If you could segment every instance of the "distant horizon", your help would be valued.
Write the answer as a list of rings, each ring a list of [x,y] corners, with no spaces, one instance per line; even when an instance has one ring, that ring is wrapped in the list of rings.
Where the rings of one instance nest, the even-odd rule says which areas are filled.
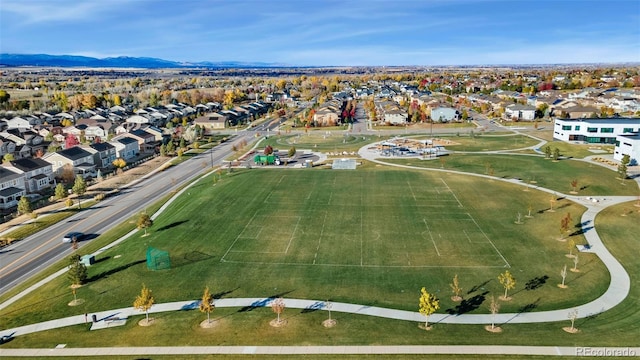
[[[524,63],[482,64],[444,64],[422,65],[409,64],[399,65],[303,65],[271,63],[236,61],[232,60],[220,61],[212,61],[182,62],[170,59],[166,59],[150,57],[137,57],[126,55],[113,56],[101,58],[87,56],[83,55],[65,54],[27,53],[20,54],[8,53],[0,53],[0,68],[5,67],[55,67],[78,68],[93,68],[101,66],[67,65],[33,65],[29,64],[19,65],[7,65],[2,62],[3,56],[23,56],[36,57],[40,56],[64,58],[70,58],[74,57],[99,60],[132,59],[147,59],[183,65],[179,67],[168,67],[166,68],[185,69],[211,66],[234,65],[252,67],[279,68],[337,68],[346,67],[353,68],[366,67],[383,68],[387,67],[392,68],[410,67],[408,68],[451,67],[459,67],[463,68],[472,67],[528,67],[532,68],[539,67],[585,66],[616,66],[627,65],[636,66],[640,65],[640,61],[613,62],[553,63],[528,64]],[[124,67],[105,66],[105,68],[128,68]]]
[[[613,0],[605,2],[593,0],[541,0],[522,2],[502,0],[400,0],[391,2],[382,0],[328,0],[324,1],[282,0],[275,2],[248,0],[229,2],[221,0],[110,0],[55,0],[2,0],[0,11],[0,39],[2,53],[86,56],[100,59],[118,57],[143,57],[190,63],[205,62],[274,63],[294,67],[389,66],[476,66],[574,64],[615,64],[640,62],[640,2],[635,0]]]

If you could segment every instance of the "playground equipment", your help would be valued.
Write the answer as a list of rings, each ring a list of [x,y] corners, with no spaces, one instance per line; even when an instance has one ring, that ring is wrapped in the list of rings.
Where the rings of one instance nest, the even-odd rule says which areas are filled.
[[[256,164],[265,165],[280,165],[280,160],[279,156],[274,154],[267,155],[261,154],[259,154],[254,157],[254,161]]]

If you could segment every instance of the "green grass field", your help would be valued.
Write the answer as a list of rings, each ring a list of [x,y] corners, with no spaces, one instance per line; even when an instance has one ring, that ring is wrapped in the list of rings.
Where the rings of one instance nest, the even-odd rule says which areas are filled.
[[[617,177],[617,173],[604,167],[584,162],[572,160],[563,160],[556,162],[539,156],[483,154],[453,154],[448,156],[444,156],[437,160],[401,159],[381,159],[385,162],[430,168],[437,168],[481,174],[489,174],[488,169],[493,169],[493,176],[504,178],[518,178],[526,182],[535,182],[536,185],[563,193],[568,193],[572,190],[571,183],[575,178],[578,182],[578,195],[582,196],[607,195],[636,195],[640,193],[637,183],[628,179],[623,184]]]
[[[513,150],[532,146],[537,144],[540,142],[527,136],[514,134],[498,135],[481,134],[476,133],[473,137],[467,134],[463,136],[454,136],[440,137],[443,139],[449,140],[454,144],[445,146],[448,150],[457,151],[467,151],[471,152],[482,151]],[[411,138],[431,138],[426,136],[419,136]]]
[[[353,171],[309,170],[247,170],[227,175],[213,187],[209,178],[193,186],[156,220],[147,238],[141,233],[99,256],[98,263],[89,268],[89,282],[77,292],[86,303],[76,307],[66,306],[72,298],[66,279],[61,278],[46,285],[0,313],[4,328],[88,312],[130,306],[143,283],[153,290],[157,302],[199,299],[204,286],[228,297],[257,297],[280,296],[339,301],[416,311],[419,288],[425,286],[441,298],[442,311],[486,313],[486,296],[503,292],[495,277],[509,266],[519,283],[513,291],[514,300],[503,305],[502,312],[517,312],[524,308],[540,310],[569,307],[596,298],[607,288],[608,275],[602,264],[590,254],[583,254],[581,275],[568,279],[572,288],[570,292],[557,288],[559,271],[566,262],[566,243],[557,240],[560,220],[568,212],[577,223],[584,208],[564,200],[558,201],[556,212],[548,213],[548,194],[524,191],[513,185],[462,176],[377,168]],[[169,251],[172,263],[171,270],[149,271],[145,263],[145,251],[150,246]],[[474,305],[461,310],[450,298],[449,284],[454,274],[459,274],[467,298],[474,298]],[[530,204],[534,218],[523,218],[524,225],[515,224],[517,213],[525,215]],[[583,243],[582,235],[575,234],[576,243]]]
[[[302,134],[290,135],[286,134],[270,136],[261,143],[261,148],[269,144],[275,149],[279,149],[286,152],[289,148],[294,147],[297,149],[310,149],[315,151],[328,152],[346,151],[351,152],[357,151],[363,146],[369,143],[386,139],[389,136],[358,135],[341,131],[340,132],[315,130]]]

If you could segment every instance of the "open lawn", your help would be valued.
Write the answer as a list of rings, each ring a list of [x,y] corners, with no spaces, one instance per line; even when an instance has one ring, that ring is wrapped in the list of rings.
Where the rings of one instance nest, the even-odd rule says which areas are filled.
[[[494,176],[504,178],[517,178],[526,182],[567,194],[572,190],[571,183],[574,179],[578,181],[578,195],[592,196],[597,195],[638,195],[639,191],[637,183],[628,179],[623,184],[617,177],[617,173],[601,166],[574,160],[562,160],[557,162],[538,156],[522,156],[485,154],[454,154],[436,159],[427,160],[413,159],[383,159],[384,162],[430,168],[437,168],[481,174],[491,174],[492,170]]]
[[[461,136],[439,137],[437,138],[451,141],[451,145],[446,145],[446,149],[454,151],[466,151],[470,152],[483,151],[514,150],[532,146],[537,144],[540,142],[527,136],[514,134],[502,135],[480,135],[476,133],[475,135],[471,136],[467,134]],[[412,136],[411,138],[421,139],[420,138],[426,139],[431,138],[426,136]]]
[[[342,132],[320,131],[314,131],[302,134],[289,135],[285,134],[281,135],[269,136],[261,143],[261,147],[271,145],[274,149],[278,149],[286,152],[289,148],[294,147],[297,149],[309,149],[322,152],[340,152],[344,151],[351,152],[356,152],[363,146],[369,143],[382,140],[388,137],[383,137],[371,135],[355,135],[351,133]]]
[[[517,186],[465,176],[406,170],[376,168],[356,171],[308,170],[245,170],[226,175],[213,187],[211,179],[205,179],[188,190],[157,219],[145,238],[142,232],[99,256],[97,263],[89,268],[89,282],[76,293],[86,302],[73,308],[66,305],[72,299],[67,280],[61,277],[0,312],[5,328],[66,316],[130,306],[144,284],[152,290],[157,302],[198,299],[206,285],[222,297],[260,297],[279,296],[338,301],[417,311],[419,290],[423,285],[441,298],[441,312],[462,313],[487,313],[486,298],[504,292],[495,278],[508,267],[518,281],[511,302],[503,304],[501,312],[511,312],[565,308],[595,299],[607,288],[608,274],[601,263],[591,254],[581,254],[581,273],[567,278],[570,289],[557,288],[560,270],[566,263],[567,243],[558,241],[560,220],[567,213],[578,223],[584,208],[565,200],[558,201],[555,212],[549,212],[548,193],[524,192]],[[469,336],[465,326],[451,326],[439,336],[416,331],[417,324],[341,314],[342,319],[350,319],[338,337],[325,339],[330,343],[423,343],[427,341],[443,341],[457,332],[456,342],[476,343],[476,336]],[[262,343],[254,330],[272,315],[269,308],[247,313],[221,309],[220,314],[232,314],[234,331],[223,344]],[[187,344],[197,343],[200,338],[174,325],[183,316],[194,319],[205,315],[193,312],[158,315],[173,325],[166,325],[172,343]],[[145,263],[145,253],[149,246],[168,251],[171,257],[171,270],[149,271]],[[110,329],[109,345],[130,344],[141,329],[128,325],[120,329]],[[6,345],[19,346],[26,340],[33,346],[47,337],[84,331],[82,326],[17,338]],[[449,284],[454,274],[458,274],[468,302],[462,307],[450,300]],[[308,343],[305,333],[297,331],[280,339],[288,343]],[[372,339],[368,330],[375,326],[389,328],[384,341]],[[91,335],[78,337],[77,346],[104,340]],[[297,318],[314,324],[320,320],[302,312]],[[585,241],[576,229],[571,237],[578,243]],[[198,325],[190,320],[184,326],[191,328]],[[140,339],[154,343],[154,335]],[[533,217],[525,219],[529,206]],[[519,212],[523,224],[515,224]],[[530,325],[536,329],[544,328],[544,324]],[[320,336],[311,343],[323,343]]]

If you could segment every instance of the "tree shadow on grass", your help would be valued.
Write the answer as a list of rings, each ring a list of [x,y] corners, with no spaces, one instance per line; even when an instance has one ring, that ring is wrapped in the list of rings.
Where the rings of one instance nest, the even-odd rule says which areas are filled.
[[[520,314],[530,312],[534,310],[538,307],[538,303],[540,302],[541,298],[538,298],[537,300],[532,303],[527,304],[518,309],[517,313],[512,317],[500,325],[504,325],[511,322],[511,320],[512,320],[519,316]]]
[[[106,271],[102,272],[91,277],[87,279],[86,283],[90,283],[99,280],[103,278],[107,278],[108,276],[112,275],[136,265],[141,264],[146,262],[146,259],[141,259],[143,260],[139,260],[128,263]]]
[[[282,297],[287,294],[288,294],[294,291],[292,290],[284,292],[277,294],[275,294],[263,299],[253,302],[253,303],[238,310],[238,312],[244,312],[251,311],[257,308],[264,307],[268,304],[275,299]]]
[[[309,313],[317,311],[323,309],[325,305],[325,302],[321,301],[318,301],[309,306],[305,308],[300,311],[301,314]]]
[[[486,291],[481,294],[476,295],[468,299],[461,300],[461,303],[454,308],[447,309],[446,312],[451,315],[461,315],[472,311],[477,309],[486,299],[485,295],[490,292]]]
[[[512,292],[511,295],[515,295],[523,291],[530,291],[535,290],[543,286],[549,278],[549,276],[545,275],[541,276],[539,276],[529,280],[525,285],[525,287],[519,290]]]
[[[185,223],[189,221],[190,220],[180,220],[182,221],[177,221],[159,228],[158,227],[157,231],[161,231],[173,228],[174,227],[178,226]]]
[[[587,274],[591,272],[591,270],[587,270],[589,271],[576,273],[580,275],[578,275],[570,280],[565,281],[565,284],[570,284],[576,281]],[[576,274],[575,272],[574,274]]]
[[[172,268],[175,268],[183,266],[210,259],[211,255],[198,251],[193,251],[182,254],[178,254],[171,257],[171,264]]]
[[[585,233],[594,228],[593,226],[589,226],[587,227],[583,227],[569,234],[569,237],[574,236],[580,235]]]
[[[484,286],[489,283],[493,279],[489,279],[478,285],[474,286],[467,291],[467,295],[475,292],[479,290],[484,290]]]

